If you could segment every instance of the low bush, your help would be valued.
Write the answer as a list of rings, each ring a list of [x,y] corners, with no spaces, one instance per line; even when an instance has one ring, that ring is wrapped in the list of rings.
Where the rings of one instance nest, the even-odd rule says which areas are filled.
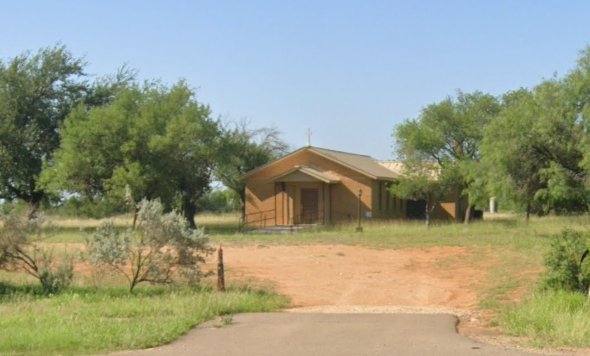
[[[590,232],[567,229],[551,239],[549,249],[544,261],[546,268],[536,292],[517,305],[506,307],[501,314],[499,320],[504,330],[509,334],[526,338],[526,343],[531,346],[544,347],[560,347],[564,346],[583,347],[590,347],[590,304],[586,295],[590,284],[590,258],[584,259],[590,245]]]
[[[545,260],[545,264],[546,270],[542,280],[542,287],[549,290],[577,292],[587,293],[590,283],[590,258],[586,259],[582,262],[582,257],[588,249],[590,245],[590,233],[584,231],[564,230],[561,234],[551,240],[550,248]]]
[[[101,225],[91,238],[87,240],[87,251],[91,262],[98,267],[106,267],[115,272],[123,275],[129,281],[129,289],[131,293],[137,285],[144,282],[152,283],[169,284],[182,279],[190,284],[196,284],[204,274],[200,267],[205,262],[204,257],[213,251],[209,246],[207,236],[200,229],[191,229],[185,219],[179,214],[175,212],[165,213],[162,205],[158,200],[152,201],[144,200],[138,204],[137,220],[134,227],[124,230],[116,228],[112,222],[107,222]]]
[[[41,217],[29,218],[23,213],[13,212],[2,218],[2,225],[0,229],[0,268],[9,271],[22,271],[36,278],[40,283],[45,293],[55,293],[70,285],[73,278],[73,259],[66,255],[59,264],[54,258],[52,251],[41,247],[36,243],[47,237],[41,228],[42,222]]]

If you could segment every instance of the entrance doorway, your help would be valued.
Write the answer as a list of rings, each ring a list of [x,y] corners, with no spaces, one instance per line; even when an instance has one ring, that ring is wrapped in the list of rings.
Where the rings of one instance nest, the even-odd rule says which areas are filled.
[[[301,189],[301,219],[300,223],[305,224],[314,224],[318,222],[319,218],[319,189]]]

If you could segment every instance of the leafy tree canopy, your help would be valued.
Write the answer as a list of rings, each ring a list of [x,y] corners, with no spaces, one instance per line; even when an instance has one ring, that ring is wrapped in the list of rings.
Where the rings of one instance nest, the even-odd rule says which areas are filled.
[[[44,162],[50,159],[60,143],[59,128],[66,116],[80,103],[84,102],[89,106],[101,105],[111,100],[114,92],[119,84],[133,78],[133,73],[124,69],[114,78],[102,78],[91,84],[87,79],[84,70],[85,63],[81,58],[75,58],[63,45],[43,49],[32,55],[28,53],[22,54],[5,62],[0,61],[0,167],[0,198],[8,200],[19,199],[30,204],[30,214],[34,213],[46,195],[44,189],[37,184]]]
[[[528,216],[533,212],[546,213],[550,211],[561,212],[582,211],[587,210],[589,197],[585,182],[587,174],[580,164],[584,156],[581,144],[585,136],[570,84],[565,80],[545,80],[530,91],[523,89],[508,93],[503,98],[503,109],[498,118],[486,128],[486,134],[482,148],[487,163],[496,169],[489,171],[495,177],[493,187],[496,192],[513,198],[523,206]]]
[[[110,104],[88,110],[84,105],[80,105],[66,118],[61,135],[62,141],[61,146],[42,178],[45,187],[54,191],[76,192],[88,199],[95,199],[104,196],[115,204],[124,204],[127,200],[136,201],[159,198],[166,208],[180,207],[190,225],[195,226],[196,201],[208,190],[218,151],[219,123],[211,117],[211,111],[207,105],[199,103],[186,83],[181,81],[169,88],[157,83],[146,83],[142,85],[129,85],[119,91],[114,101]]]
[[[287,144],[280,138],[280,134],[275,128],[249,129],[244,122],[232,128],[228,127],[224,128],[221,140],[219,159],[219,164],[215,172],[215,177],[239,196],[243,216],[245,212],[245,183],[243,178],[246,173],[267,163],[274,159],[287,153],[288,149]]]
[[[479,202],[484,195],[481,171],[479,164],[481,156],[480,145],[483,138],[483,129],[499,112],[500,106],[496,98],[490,95],[478,92],[468,93],[458,92],[456,99],[448,98],[438,103],[432,104],[423,109],[422,113],[417,119],[409,120],[396,127],[394,134],[396,141],[398,156],[403,159],[407,172],[413,172],[405,177],[407,187],[417,187],[417,192],[406,189],[393,188],[393,193],[403,198],[411,198],[425,187],[424,182],[428,179],[435,179],[440,181],[437,186],[447,189],[451,188],[460,193],[468,196],[470,206]],[[438,167],[437,178],[414,172],[428,172],[427,166],[432,172],[433,166]],[[466,220],[470,215],[468,210]]]

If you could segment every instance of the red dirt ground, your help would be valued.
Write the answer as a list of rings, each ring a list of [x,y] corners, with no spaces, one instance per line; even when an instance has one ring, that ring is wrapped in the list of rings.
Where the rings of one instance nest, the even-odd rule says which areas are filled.
[[[465,265],[445,262],[450,257],[467,258],[470,252],[460,247],[437,247],[425,249],[412,248],[395,250],[378,250],[355,246],[333,245],[314,245],[306,246],[234,247],[224,247],[227,279],[246,279],[251,278],[271,283],[277,291],[290,297],[293,305],[298,307],[341,306],[361,305],[366,306],[398,306],[428,308],[473,309],[478,301],[475,288],[485,279],[489,266],[481,265],[477,268]]]
[[[445,247],[390,249],[373,249],[359,246],[339,245],[260,246],[224,246],[224,258],[227,281],[255,281],[261,284],[270,284],[276,291],[289,297],[294,308],[299,311],[364,311],[394,310],[419,312],[446,311],[471,319],[475,315],[481,317],[481,311],[476,311],[481,292],[489,282],[487,277],[496,262],[492,257],[473,263],[474,250],[463,247]],[[78,273],[89,275],[92,269],[87,263],[77,263],[76,269]],[[215,254],[208,258],[206,269],[215,270]],[[513,292],[511,298],[517,301],[526,290]],[[83,244],[67,244],[68,249],[84,249]],[[494,256],[490,252],[485,256]]]
[[[482,260],[473,248],[457,247],[410,248],[400,249],[373,249],[359,246],[337,245],[305,245],[301,246],[224,246],[224,259],[226,271],[226,280],[253,280],[269,284],[280,293],[290,297],[293,307],[292,312],[383,313],[399,312],[422,313],[452,313],[460,318],[459,331],[465,335],[491,344],[512,345],[520,340],[502,335],[499,331],[488,326],[493,313],[477,308],[481,295],[491,283],[489,275],[498,261],[494,253],[485,253]],[[526,289],[511,293],[510,298],[515,301],[519,300]],[[539,271],[525,271],[535,274]]]

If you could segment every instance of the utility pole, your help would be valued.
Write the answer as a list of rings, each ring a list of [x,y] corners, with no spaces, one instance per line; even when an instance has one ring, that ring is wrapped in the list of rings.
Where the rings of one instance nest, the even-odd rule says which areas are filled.
[[[307,145],[309,147],[311,147],[311,140],[312,132],[310,128],[308,128],[307,131],[307,136],[308,140]]]

